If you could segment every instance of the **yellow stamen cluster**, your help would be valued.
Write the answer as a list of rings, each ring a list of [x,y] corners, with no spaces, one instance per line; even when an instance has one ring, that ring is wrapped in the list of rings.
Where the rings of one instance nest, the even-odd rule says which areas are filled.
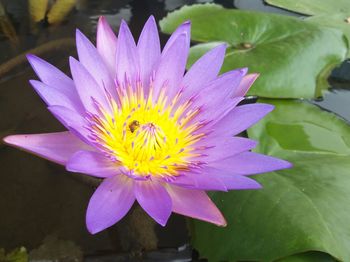
[[[91,128],[96,138],[96,142],[113,157],[117,160],[115,165],[121,165],[134,174],[140,176],[155,176],[162,177],[178,175],[181,170],[187,170],[191,164],[190,159],[197,155],[194,152],[193,144],[201,138],[203,134],[194,135],[194,132],[198,130],[199,125],[188,123],[199,111],[189,109],[190,102],[180,105],[176,105],[179,97],[179,94],[171,101],[167,101],[164,90],[161,91],[157,102],[153,102],[152,87],[147,99],[144,94],[141,85],[137,85],[137,89],[133,90],[129,85],[126,89],[118,89],[119,103],[111,99],[111,113],[108,113],[104,110],[103,116],[93,117],[93,124]]]

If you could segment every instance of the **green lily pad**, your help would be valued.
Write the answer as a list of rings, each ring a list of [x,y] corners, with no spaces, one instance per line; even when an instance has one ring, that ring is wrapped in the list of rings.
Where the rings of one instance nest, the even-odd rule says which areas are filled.
[[[318,251],[326,253],[341,261],[350,261],[350,126],[334,115],[321,110],[316,106],[299,101],[267,100],[276,106],[275,110],[267,117],[248,131],[250,137],[260,142],[255,151],[289,160],[295,166],[291,169],[278,171],[254,177],[263,185],[263,189],[254,191],[233,191],[226,193],[218,192],[212,193],[212,198],[223,212],[228,222],[228,227],[221,228],[202,222],[192,221],[193,244],[202,256],[212,261],[272,261],[308,251]]]
[[[337,1],[331,0],[265,0],[268,4],[299,13],[308,15],[329,14],[334,14],[344,12],[350,12],[350,5],[348,0],[335,0]]]
[[[338,29],[342,31],[347,38],[349,43],[350,41],[350,11],[347,13],[325,14],[321,15],[317,15],[307,18],[306,21],[307,21],[318,24],[324,26],[326,26]],[[349,4],[350,6],[350,1]]]
[[[202,43],[191,48],[188,67],[194,63],[199,57],[219,43],[225,42],[228,46],[222,72],[241,67],[249,67],[249,72],[259,72],[260,76],[251,89],[249,94],[275,98],[310,98],[321,94],[321,90],[328,87],[327,78],[332,68],[345,59],[347,51],[347,44],[340,31],[322,27],[296,18],[272,14],[230,9],[226,9],[218,5],[210,4],[186,6],[171,13],[160,22],[160,26],[163,32],[170,33],[181,23],[186,20],[192,20],[192,40]]]

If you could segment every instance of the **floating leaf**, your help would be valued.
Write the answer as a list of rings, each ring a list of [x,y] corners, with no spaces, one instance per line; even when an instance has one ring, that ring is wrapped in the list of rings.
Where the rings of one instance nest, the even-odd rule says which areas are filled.
[[[301,97],[309,98],[321,95],[320,91],[328,87],[327,78],[332,68],[345,59],[347,51],[347,44],[340,31],[318,26],[296,18],[272,14],[230,9],[226,9],[218,5],[210,4],[186,6],[177,11],[170,13],[167,17],[160,21],[161,30],[169,34],[181,23],[186,20],[192,20],[192,40],[206,43],[193,46],[190,54],[189,65],[193,64],[202,54],[215,46],[220,42],[224,42],[228,44],[225,61],[221,71],[228,71],[240,67],[249,67],[250,72],[260,72],[260,76],[251,89],[250,94],[266,97],[296,98]]]
[[[350,12],[350,4],[348,0],[306,0],[265,0],[268,4],[299,13],[308,15],[327,14],[333,14],[345,12]]]
[[[199,251],[202,256],[207,258],[211,261],[246,261],[272,261],[308,251],[318,251],[327,253],[341,261],[350,261],[350,127],[343,121],[334,115],[321,110],[316,106],[302,102],[290,101],[269,101],[276,106],[275,110],[267,117],[248,131],[248,136],[260,142],[256,151],[286,159],[294,164],[294,168],[261,175],[254,177],[263,184],[263,189],[255,191],[233,191],[226,193],[213,193],[212,197],[227,218],[228,224],[227,228],[220,228],[203,222],[193,221],[192,228],[193,244]]]
[[[336,28],[342,31],[347,38],[349,43],[350,43],[350,11],[347,13],[328,14],[312,16],[312,17],[306,19],[307,21],[318,24],[323,26],[327,26],[331,27]],[[349,4],[350,6],[350,1]]]
[[[77,0],[57,0],[52,7],[47,15],[48,21],[51,24],[58,24],[62,22],[66,17],[73,9],[76,4]]]

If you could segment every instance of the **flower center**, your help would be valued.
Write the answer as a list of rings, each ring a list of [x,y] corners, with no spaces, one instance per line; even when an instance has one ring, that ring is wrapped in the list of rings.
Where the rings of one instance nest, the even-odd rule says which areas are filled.
[[[198,112],[189,110],[189,103],[175,106],[177,97],[170,103],[162,93],[157,102],[152,101],[152,96],[145,98],[140,90],[129,90],[127,92],[119,94],[119,104],[111,100],[112,110],[111,114],[101,110],[102,115],[94,115],[90,117],[90,128],[94,142],[99,148],[105,152],[114,160],[116,165],[121,165],[134,175],[141,176],[150,176],[166,177],[179,175],[183,170],[187,170],[194,164],[190,159],[195,156],[193,144],[203,137],[203,134],[194,134],[198,129],[199,126],[190,122]]]

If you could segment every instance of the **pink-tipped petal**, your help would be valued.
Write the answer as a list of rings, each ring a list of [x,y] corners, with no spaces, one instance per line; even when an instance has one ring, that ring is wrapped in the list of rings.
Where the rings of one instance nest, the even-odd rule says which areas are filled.
[[[140,36],[137,46],[140,62],[140,75],[146,95],[149,91],[150,79],[159,61],[161,52],[160,49],[160,42],[156,23],[154,17],[150,16],[143,29]]]
[[[140,72],[140,64],[138,51],[133,37],[130,31],[128,26],[125,21],[122,21],[119,29],[118,40],[118,46],[116,52],[116,77],[119,83],[122,84],[125,82],[125,78],[130,81],[132,85],[135,85],[135,82],[139,76]]]
[[[95,81],[99,87],[100,93],[104,93],[104,89],[108,90],[109,93],[114,97],[116,97],[115,85],[114,80],[114,75],[111,75],[106,64],[104,62],[102,58],[95,47],[90,41],[87,37],[78,30],[77,29],[76,34],[77,50],[80,62],[89,73]]]
[[[222,44],[214,48],[208,52],[196,61],[185,75],[181,84],[184,88],[181,97],[180,103],[184,102],[194,95],[200,92],[203,88],[205,86],[217,77],[223,62],[226,48],[226,44]]]
[[[219,226],[226,226],[227,224],[225,219],[221,213],[215,205],[210,199],[204,191],[197,190],[187,189],[172,185],[169,185],[166,187],[171,197],[173,205],[173,212],[194,218],[206,221],[215,224]]]
[[[240,96],[245,96],[249,89],[253,84],[258,77],[260,75],[255,73],[253,74],[249,74],[243,77],[243,78],[239,86],[234,92],[232,95],[233,97]]]
[[[109,104],[107,100],[107,96],[104,91],[104,89],[99,86],[91,75],[86,69],[83,65],[76,60],[70,56],[70,66],[72,74],[78,93],[83,104],[86,109],[90,112],[94,113],[98,112],[95,101],[97,101],[104,110],[109,111],[110,109]]]
[[[144,210],[158,223],[163,226],[165,226],[171,214],[172,210],[172,202],[170,197],[168,193],[164,187],[157,181],[146,180],[144,181],[135,181],[134,188],[135,197]]]
[[[208,163],[209,166],[222,170],[226,172],[232,172],[236,174],[246,175],[250,175],[268,172],[274,171],[282,169],[290,168],[293,166],[289,162],[277,158],[252,152],[246,152],[230,157]]]
[[[86,222],[88,230],[93,234],[97,233],[115,224],[127,214],[135,200],[133,189],[133,181],[125,175],[118,175],[112,177],[106,178],[96,190],[91,198],[87,209]]]
[[[238,106],[236,107],[212,127],[213,131],[212,136],[218,137],[230,135],[236,135],[250,127],[262,119],[266,115],[274,109],[273,105],[257,103],[253,104]]]
[[[120,165],[98,152],[88,151],[79,151],[72,155],[67,164],[66,167],[67,170],[73,172],[78,172],[94,176],[103,178],[112,176],[120,174],[122,169]]]
[[[117,45],[117,38],[115,34],[108,23],[105,17],[101,16],[99,19],[97,29],[97,40],[96,42],[97,50],[100,55],[107,66],[110,72],[111,76],[115,76],[116,71],[115,70],[115,64],[116,60],[115,60]]]
[[[56,105],[65,107],[77,112],[82,115],[84,115],[85,111],[85,110],[78,96],[76,97],[72,97],[63,92],[59,89],[55,87],[52,87],[47,85],[42,82],[35,80],[30,80],[30,84],[32,85],[35,90],[45,102],[48,106],[51,106]]]
[[[159,65],[155,76],[155,80],[153,84],[154,92],[153,101],[156,102],[161,92],[162,88],[165,88],[165,93],[167,97],[169,104],[172,99],[180,89],[180,84],[183,78],[184,73],[188,55],[189,47],[189,35],[182,33],[174,40],[172,45],[165,51],[163,51]]]
[[[76,152],[83,149],[87,149],[91,148],[69,132],[58,132],[56,133],[36,134],[20,135],[16,135],[8,136],[4,138],[5,143],[25,150],[44,158],[59,164],[65,165],[70,157]]]
[[[209,83],[200,91],[198,95],[194,100],[192,107],[196,108],[197,107],[201,108],[200,113],[192,121],[211,121],[210,125],[207,125],[206,128],[211,128],[211,126],[222,119],[228,113],[240,102],[245,98],[241,97],[237,97],[231,98],[231,95],[234,90],[238,88],[239,84],[241,81],[247,70],[244,68],[231,71],[226,73]]]

